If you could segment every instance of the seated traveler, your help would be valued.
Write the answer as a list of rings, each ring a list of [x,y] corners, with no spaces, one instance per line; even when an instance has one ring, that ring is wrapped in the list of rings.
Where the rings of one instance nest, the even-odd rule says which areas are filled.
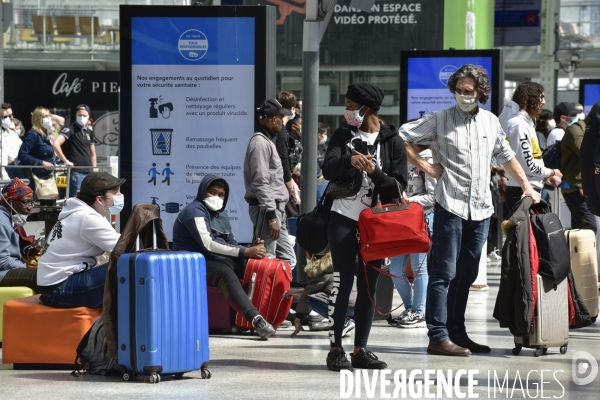
[[[97,258],[105,252],[111,253],[120,236],[114,229],[106,217],[110,214],[117,214],[123,209],[124,197],[119,190],[124,181],[109,174],[93,172],[87,175],[82,182],[80,190],[76,197],[67,200],[55,226],[48,235],[44,251],[38,263],[38,274],[37,281],[42,293],[41,300],[46,305],[63,308],[69,308],[83,306],[94,308],[102,306],[105,282],[108,264],[98,265]]]
[[[16,230],[25,224],[27,217],[31,211],[33,204],[33,191],[23,182],[18,178],[14,178],[4,185],[1,192],[0,203],[0,287],[5,286],[25,286],[37,291],[36,277],[37,269],[27,268],[21,257],[19,242],[19,234]]]
[[[231,228],[228,215],[225,211],[229,194],[229,187],[227,182],[218,175],[208,174],[201,181],[196,198],[179,213],[173,228],[173,249],[177,251],[182,250],[202,253],[206,260],[207,284],[218,288],[223,291],[232,307],[250,321],[262,339],[266,339],[275,333],[274,328],[263,318],[252,304],[240,283],[239,278],[243,277],[245,266],[244,258],[263,258],[267,255],[263,240],[259,239],[255,240],[252,247],[247,248],[238,244],[235,239]]]

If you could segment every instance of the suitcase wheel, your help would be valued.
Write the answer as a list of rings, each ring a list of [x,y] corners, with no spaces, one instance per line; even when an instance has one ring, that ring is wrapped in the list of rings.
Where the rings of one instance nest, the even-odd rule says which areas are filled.
[[[231,333],[233,334],[237,334],[239,331],[237,326],[233,325],[230,330]]]
[[[566,354],[567,352],[568,346],[566,345],[564,345],[560,347],[560,353],[562,354]]]
[[[548,350],[548,348],[543,348],[543,354],[546,355]]]
[[[515,347],[514,349],[513,347],[512,354],[516,356],[517,355],[519,355],[522,347],[521,345],[515,345]]]
[[[201,378],[204,379],[210,379],[211,377],[211,373],[209,369],[204,367],[201,370]]]
[[[533,355],[536,357],[538,357],[542,355],[542,351],[544,351],[540,348],[538,348],[533,350]]]
[[[179,374],[175,374],[174,377],[177,379],[183,379],[183,377],[184,373],[177,373]]]
[[[128,381],[132,378],[131,377],[130,373],[126,372],[124,373],[123,373],[122,377],[124,381]]]
[[[160,375],[158,374],[154,374],[149,376],[149,383],[153,384],[156,383],[160,383],[161,379]]]

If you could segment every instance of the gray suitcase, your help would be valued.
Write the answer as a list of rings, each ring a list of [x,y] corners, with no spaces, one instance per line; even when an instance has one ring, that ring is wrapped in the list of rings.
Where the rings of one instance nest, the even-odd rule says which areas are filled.
[[[537,357],[546,352],[549,347],[560,347],[560,353],[564,355],[567,351],[569,332],[568,297],[568,279],[564,279],[555,288],[552,280],[537,275],[538,288],[537,299],[534,318],[531,325],[530,334],[524,337],[514,336],[515,347],[512,351],[514,355],[518,355],[523,347],[534,349],[533,354]]]
[[[584,302],[591,318],[592,322],[595,322],[599,312],[598,293],[598,265],[596,245],[596,237],[593,231],[589,229],[577,229],[565,231],[565,235],[569,246],[571,259],[571,267],[576,287]]]

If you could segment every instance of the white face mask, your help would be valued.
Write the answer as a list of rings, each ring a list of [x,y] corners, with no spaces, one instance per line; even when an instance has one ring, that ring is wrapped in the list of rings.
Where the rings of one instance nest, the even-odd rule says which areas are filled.
[[[459,108],[464,112],[468,112],[473,110],[477,105],[477,96],[464,96],[457,93],[455,93],[455,99]]]
[[[552,119],[548,121],[548,130],[550,131],[554,129],[555,127],[556,129],[556,121],[553,119]]]
[[[327,137],[329,136],[325,135],[322,135],[322,139],[319,140],[319,144],[325,144],[326,140],[327,142]]]
[[[212,197],[207,197],[204,199],[204,203],[209,210],[214,211],[219,211],[223,208],[224,202],[225,201],[218,196],[210,196]]]
[[[585,118],[585,114],[582,112],[577,115],[579,121],[580,120],[584,120]]]
[[[23,214],[19,214],[17,213],[12,215],[12,222],[17,226],[23,226],[27,223],[26,222],[28,216]]]
[[[87,124],[89,120],[89,117],[83,116],[77,116],[76,118],[76,122],[82,127],[86,127]]]
[[[47,130],[51,130],[53,129],[52,120],[50,117],[46,117],[48,118],[43,118],[42,123],[42,127]]]
[[[6,128],[7,129],[14,129],[15,127],[14,122],[9,118],[11,117],[4,117],[2,120],[2,127]]]

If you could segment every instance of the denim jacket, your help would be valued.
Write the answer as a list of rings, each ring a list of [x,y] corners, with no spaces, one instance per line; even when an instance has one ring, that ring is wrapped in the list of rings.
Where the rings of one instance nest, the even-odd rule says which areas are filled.
[[[26,166],[41,166],[43,161],[49,162],[55,165],[55,156],[54,149],[47,134],[44,135],[44,139],[36,130],[32,129],[23,137],[23,142],[20,149],[18,157],[21,165]],[[45,169],[35,168],[34,167],[33,172],[37,177],[46,178],[52,174],[52,172]]]

